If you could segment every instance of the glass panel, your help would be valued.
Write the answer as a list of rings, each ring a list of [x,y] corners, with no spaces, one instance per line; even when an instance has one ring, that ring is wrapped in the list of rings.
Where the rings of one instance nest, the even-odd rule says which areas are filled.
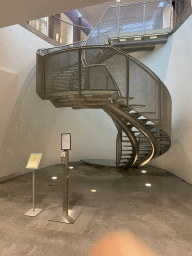
[[[109,7],[105,14],[104,15],[101,20],[93,31],[91,35],[86,44],[87,45],[101,45],[106,44],[108,38],[115,37],[117,37],[117,7]]]
[[[170,22],[171,4],[168,2],[146,2],[145,5],[145,34],[163,33],[168,32],[169,32],[170,28]]]
[[[139,35],[143,33],[143,4],[135,4],[133,5],[128,5],[120,6],[120,37],[131,36],[135,35]]]

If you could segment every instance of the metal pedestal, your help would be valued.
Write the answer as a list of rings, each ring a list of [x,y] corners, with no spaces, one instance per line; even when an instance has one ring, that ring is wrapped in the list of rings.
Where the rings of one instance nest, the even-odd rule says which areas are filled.
[[[79,216],[81,213],[81,211],[77,211],[71,210],[68,209],[68,178],[69,180],[68,168],[69,152],[67,151],[65,151],[65,155],[66,154],[64,163],[63,168],[63,206],[57,210],[55,214],[49,219],[47,220],[50,221],[60,222],[62,223],[73,224]]]
[[[60,223],[74,224],[77,219],[81,213],[81,211],[68,210],[68,215],[64,216],[63,212],[63,208],[61,208],[63,207],[59,208],[56,212],[49,220],[49,221],[62,222]]]
[[[34,217],[38,215],[42,210],[43,212],[43,209],[35,208],[35,170],[33,170],[33,208],[29,210],[29,211],[24,214],[25,216],[29,216]]]

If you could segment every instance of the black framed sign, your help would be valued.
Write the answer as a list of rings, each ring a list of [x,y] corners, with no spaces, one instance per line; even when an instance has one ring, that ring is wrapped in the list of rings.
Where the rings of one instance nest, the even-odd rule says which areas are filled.
[[[62,133],[61,136],[61,150],[71,150],[71,134],[69,133]]]

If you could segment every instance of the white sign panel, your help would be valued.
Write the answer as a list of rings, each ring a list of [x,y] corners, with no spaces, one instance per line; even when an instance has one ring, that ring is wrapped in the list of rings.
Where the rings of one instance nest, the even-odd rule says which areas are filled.
[[[39,164],[42,156],[42,153],[33,153],[31,154],[26,167],[28,169],[38,169]]]
[[[71,150],[71,134],[69,133],[65,133],[61,134],[61,150]]]

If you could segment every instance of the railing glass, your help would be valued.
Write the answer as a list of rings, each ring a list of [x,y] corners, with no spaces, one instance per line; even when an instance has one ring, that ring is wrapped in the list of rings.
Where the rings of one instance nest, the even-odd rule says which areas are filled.
[[[101,19],[97,25],[85,41],[85,45],[102,45],[110,43],[110,39],[119,38],[124,38],[126,41],[126,38],[138,36],[171,33],[172,29],[172,1],[149,1],[147,2],[142,2],[127,4],[120,4],[113,6],[109,6]]]

